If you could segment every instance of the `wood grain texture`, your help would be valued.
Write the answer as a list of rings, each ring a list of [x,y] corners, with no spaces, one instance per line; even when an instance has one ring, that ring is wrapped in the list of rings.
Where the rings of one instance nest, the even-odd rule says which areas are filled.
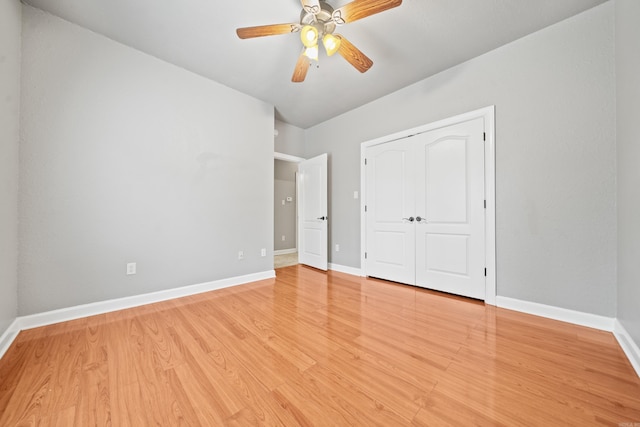
[[[416,288],[334,272],[324,273],[300,265],[277,270],[277,278],[21,332],[0,363],[0,426],[149,426],[324,426],[328,425],[393,426],[469,425],[492,426],[617,425],[640,423],[640,382],[612,334],[484,305],[478,302]]]
[[[402,0],[355,0],[337,9],[333,12],[332,17],[336,23],[341,24],[350,23],[387,10],[393,8],[400,6],[402,4]]]
[[[369,58],[343,36],[337,34],[334,36],[340,40],[340,45],[338,52],[341,56],[355,68],[360,72],[363,73],[369,70],[373,64],[373,61]]]
[[[296,63],[292,77],[292,82],[297,83],[303,82],[305,80],[310,64],[310,59],[303,53],[300,54]]]
[[[275,24],[240,28],[236,28],[236,32],[239,38],[244,39],[268,36],[286,34],[292,33],[300,31],[301,26],[298,24],[292,23],[290,24]]]

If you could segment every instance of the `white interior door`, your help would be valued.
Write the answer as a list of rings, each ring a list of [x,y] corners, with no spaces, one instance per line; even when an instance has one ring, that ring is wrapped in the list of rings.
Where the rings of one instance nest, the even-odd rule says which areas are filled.
[[[298,164],[298,230],[298,251],[299,263],[311,266],[326,271],[328,266],[328,221],[327,198],[327,153],[304,161]]]
[[[374,146],[367,149],[366,156],[366,166],[367,251],[365,260],[367,275],[403,283],[413,283],[415,275],[415,259],[414,255],[415,237],[414,224],[415,200],[414,196],[415,166],[411,141],[406,139]]]
[[[485,298],[484,162],[483,118],[473,120],[424,133],[413,138],[416,148],[417,173],[416,190],[416,285],[455,294],[481,299]]]

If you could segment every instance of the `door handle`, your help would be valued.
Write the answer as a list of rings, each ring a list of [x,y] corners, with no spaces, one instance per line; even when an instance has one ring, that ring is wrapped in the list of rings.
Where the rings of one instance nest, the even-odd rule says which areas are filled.
[[[324,220],[322,221],[327,220],[328,220],[328,216],[324,216],[316,218],[319,220]]]
[[[410,216],[412,217],[406,218],[401,218],[404,220],[408,220],[406,221],[412,222],[414,221],[414,217]]]
[[[418,216],[416,218],[417,223],[418,222],[420,222],[427,223],[427,222],[426,218],[425,218]]]

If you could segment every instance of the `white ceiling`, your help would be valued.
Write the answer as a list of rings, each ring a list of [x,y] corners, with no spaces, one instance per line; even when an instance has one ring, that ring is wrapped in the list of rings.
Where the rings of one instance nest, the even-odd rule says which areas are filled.
[[[27,3],[132,47],[250,95],[274,105],[278,119],[302,128],[307,128],[420,80],[604,2],[606,0],[405,0],[401,6],[338,28],[335,32],[342,34],[374,61],[373,67],[365,74],[361,74],[338,55],[329,58],[321,51],[318,69],[311,68],[304,83],[291,83],[291,75],[302,48],[298,33],[242,40],[234,34],[237,27],[281,23],[298,22],[301,8],[300,0],[232,0],[225,2],[214,0],[26,0]],[[328,0],[336,9],[350,0]]]

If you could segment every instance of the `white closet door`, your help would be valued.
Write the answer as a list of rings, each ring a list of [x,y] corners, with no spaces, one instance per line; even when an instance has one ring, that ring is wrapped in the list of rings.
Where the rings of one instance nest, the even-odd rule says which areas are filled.
[[[415,240],[414,223],[408,219],[414,217],[415,205],[415,163],[411,141],[405,139],[371,147],[366,150],[366,203],[367,207],[366,220],[366,275],[404,283],[413,283],[415,279]]]
[[[485,298],[485,260],[484,161],[483,118],[477,119],[432,131],[410,138],[416,145],[417,174],[416,189],[416,210],[414,215],[421,218],[416,223],[416,285],[427,288],[480,299]]]
[[[327,188],[327,153],[299,163],[298,168],[299,191],[298,198],[298,253],[300,263],[326,271],[328,266],[328,241]]]

